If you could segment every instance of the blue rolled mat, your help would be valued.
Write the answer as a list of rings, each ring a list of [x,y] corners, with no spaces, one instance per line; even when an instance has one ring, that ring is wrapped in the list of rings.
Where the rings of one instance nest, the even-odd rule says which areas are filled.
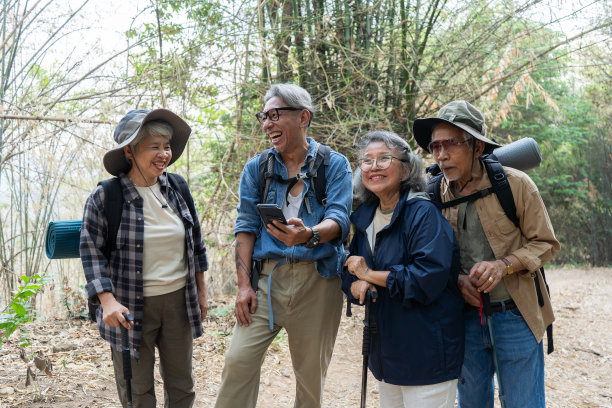
[[[82,220],[71,220],[67,221],[50,222],[46,233],[45,248],[46,254],[49,259],[79,258],[80,231],[82,223]]]

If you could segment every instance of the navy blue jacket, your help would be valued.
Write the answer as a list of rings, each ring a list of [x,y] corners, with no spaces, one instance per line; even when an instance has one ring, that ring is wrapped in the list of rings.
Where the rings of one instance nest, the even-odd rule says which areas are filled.
[[[359,206],[351,216],[351,220],[355,227],[355,233],[349,249],[351,255],[363,256],[371,270],[390,271],[385,287],[378,287],[378,300],[372,304],[371,312],[377,318],[378,334],[371,337],[369,367],[376,379],[397,385],[425,385],[434,384],[458,378],[463,360],[464,347],[463,300],[457,286],[459,267],[459,251],[452,228],[433,203],[422,197],[412,197],[406,192],[401,195],[390,224],[377,233],[374,251],[371,250],[366,231],[374,216],[377,204]],[[359,303],[351,294],[350,286],[357,278],[345,270],[342,275],[344,291],[353,303]]]

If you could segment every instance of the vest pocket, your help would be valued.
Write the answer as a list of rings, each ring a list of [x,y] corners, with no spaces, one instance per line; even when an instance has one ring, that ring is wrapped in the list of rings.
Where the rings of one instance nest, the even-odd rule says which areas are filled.
[[[505,213],[503,216],[496,219],[495,223],[498,227],[499,228],[499,232],[504,235],[508,235],[512,233],[516,228],[516,227],[512,221],[507,217],[506,218]]]

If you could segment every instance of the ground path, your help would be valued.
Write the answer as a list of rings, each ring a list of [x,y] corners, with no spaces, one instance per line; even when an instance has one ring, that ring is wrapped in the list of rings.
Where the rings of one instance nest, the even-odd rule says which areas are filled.
[[[612,294],[612,269],[556,269],[547,272],[557,320],[555,324],[555,353],[546,357],[547,407],[612,407]],[[27,364],[20,359],[15,336],[0,349],[0,407],[49,407],[80,408],[117,407],[113,373],[107,345],[99,339],[95,327],[85,322],[72,320],[51,320],[27,325],[33,344],[26,351],[30,356],[39,351],[53,363],[53,377],[41,374],[26,388],[25,383]],[[361,308],[354,308],[354,317],[343,316],[341,326],[325,388],[324,406],[330,408],[359,407],[361,372]],[[206,335],[195,342],[194,359],[197,384],[197,407],[213,407],[223,364],[223,354],[229,343],[233,320],[230,314],[232,298],[215,302],[216,310],[206,324]],[[261,389],[258,408],[292,407],[295,383],[290,362],[286,339],[281,335],[273,344],[267,356],[262,372]],[[368,407],[378,407],[375,380],[369,375]],[[160,382],[157,395],[162,398]]]

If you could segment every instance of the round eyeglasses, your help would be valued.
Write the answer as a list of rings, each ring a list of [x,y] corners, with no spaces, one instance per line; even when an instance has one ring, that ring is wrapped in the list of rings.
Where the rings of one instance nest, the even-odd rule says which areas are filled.
[[[393,159],[395,159],[401,162],[407,162],[390,154],[385,154],[387,155],[382,155],[374,159],[370,158],[362,158],[357,160],[357,164],[363,172],[367,172],[371,170],[375,164],[379,170],[384,170],[390,167]]]
[[[260,112],[255,115],[260,124],[264,123],[266,119],[268,119],[274,122],[278,121],[280,117],[280,113],[279,112],[284,110],[291,111],[300,111],[304,108],[286,107],[280,107],[278,108],[272,108],[265,112]]]

